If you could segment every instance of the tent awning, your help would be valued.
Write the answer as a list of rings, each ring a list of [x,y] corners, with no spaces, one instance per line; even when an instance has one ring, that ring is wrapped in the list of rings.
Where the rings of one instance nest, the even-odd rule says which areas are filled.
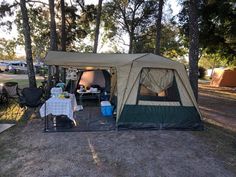
[[[53,51],[49,51],[45,59],[45,64],[49,65],[68,66],[108,66],[108,67],[124,65],[130,63],[134,60],[141,58],[148,54],[107,54],[83,53],[71,52]]]
[[[49,65],[53,65],[69,67],[117,67],[122,66],[136,62],[135,63],[140,65],[140,67],[153,67],[168,68],[175,69],[183,66],[184,65],[176,61],[168,59],[158,55],[150,54],[152,53],[132,54],[115,54],[103,53],[99,54],[91,53],[66,52],[58,51],[49,51],[45,59],[45,64]]]

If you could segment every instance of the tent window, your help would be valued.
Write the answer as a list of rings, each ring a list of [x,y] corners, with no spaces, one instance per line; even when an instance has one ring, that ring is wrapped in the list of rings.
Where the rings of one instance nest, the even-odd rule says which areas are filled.
[[[173,70],[163,69],[152,69],[146,68],[142,70],[140,77],[139,87],[138,100],[155,101],[180,101],[179,93],[178,90]]]

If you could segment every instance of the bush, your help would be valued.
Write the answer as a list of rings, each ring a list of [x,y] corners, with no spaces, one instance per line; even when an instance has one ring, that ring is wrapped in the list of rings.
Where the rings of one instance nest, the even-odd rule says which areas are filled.
[[[206,74],[206,69],[205,68],[200,66],[198,69],[198,78],[203,79],[205,78]]]
[[[44,76],[48,74],[48,69],[45,67],[41,67],[39,70],[38,74],[41,76]]]

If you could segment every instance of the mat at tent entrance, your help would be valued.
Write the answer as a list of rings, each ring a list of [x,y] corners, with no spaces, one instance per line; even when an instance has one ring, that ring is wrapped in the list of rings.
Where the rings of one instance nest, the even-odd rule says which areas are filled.
[[[90,106],[84,106],[84,109],[81,111],[75,112],[75,120],[77,125],[72,127],[53,127],[53,124],[51,119],[49,119],[48,124],[49,124],[47,132],[86,132],[91,131],[89,132],[95,131],[93,132],[100,131],[111,131],[116,130],[116,122],[115,118],[111,116],[107,117],[105,117],[101,114],[100,107]]]
[[[15,125],[16,124],[9,124],[1,123],[0,126],[0,133],[1,133]]]

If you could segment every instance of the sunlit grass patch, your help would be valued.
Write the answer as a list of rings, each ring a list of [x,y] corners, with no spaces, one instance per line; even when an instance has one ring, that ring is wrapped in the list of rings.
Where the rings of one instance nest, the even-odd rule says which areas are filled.
[[[23,108],[21,108],[19,104],[12,100],[8,100],[10,101],[7,103],[2,103],[0,106],[0,122],[8,123],[12,123],[19,122],[21,119],[25,111]]]

